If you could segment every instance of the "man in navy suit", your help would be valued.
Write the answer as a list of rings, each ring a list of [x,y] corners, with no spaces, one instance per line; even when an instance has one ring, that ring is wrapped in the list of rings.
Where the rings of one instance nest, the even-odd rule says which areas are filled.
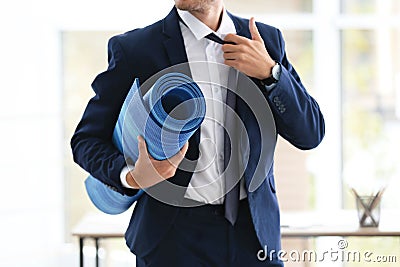
[[[168,160],[157,161],[149,157],[144,139],[139,137],[139,159],[131,166],[127,166],[124,157],[112,143],[112,134],[121,107],[135,77],[142,83],[155,74],[171,66],[187,62],[201,61],[221,63],[234,68],[250,78],[255,85],[248,90],[258,90],[266,101],[265,111],[272,111],[277,133],[299,149],[312,149],[322,141],[324,134],[324,120],[317,103],[307,92],[293,67],[287,59],[283,37],[278,29],[264,24],[234,16],[226,11],[221,0],[175,0],[175,7],[164,19],[144,28],[131,31],[111,38],[108,47],[109,66],[107,70],[97,76],[91,85],[96,94],[89,102],[71,142],[75,161],[93,176],[125,195],[134,195],[142,188],[160,188],[167,182],[184,187],[183,193],[174,196],[179,204],[180,199],[188,199],[203,206],[187,207],[165,203],[146,193],[137,201],[125,238],[128,246],[137,257],[137,266],[284,266],[276,253],[280,248],[280,224],[278,203],[276,198],[273,168],[267,168],[264,173],[256,172],[252,162],[263,162],[259,146],[262,136],[257,129],[257,121],[251,114],[251,103],[243,103],[238,98],[235,109],[243,121],[249,135],[248,154],[249,163],[241,180],[236,187],[238,204],[232,206],[237,211],[227,217],[232,205],[221,195],[223,183],[209,183],[223,172],[224,156],[217,153],[225,150],[223,126],[206,120],[177,155]],[[228,97],[215,87],[199,86],[206,97],[224,102]],[[225,111],[213,102],[207,104],[207,110],[213,112],[210,116],[223,118]],[[192,170],[180,168],[179,164],[184,158],[198,162]],[[260,176],[262,183],[254,190],[249,190],[249,184],[254,175]],[[196,166],[203,165],[209,153],[216,155],[202,171],[197,171]],[[224,43],[206,38],[211,32],[223,39]],[[268,255],[262,260],[257,257],[259,250],[265,248]],[[220,71],[218,79],[223,82],[228,74]],[[191,70],[194,81],[201,70]],[[207,183],[213,186],[204,187]]]

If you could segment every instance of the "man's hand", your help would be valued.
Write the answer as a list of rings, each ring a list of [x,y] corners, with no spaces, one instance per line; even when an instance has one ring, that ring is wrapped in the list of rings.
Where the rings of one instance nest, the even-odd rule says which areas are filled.
[[[146,188],[154,185],[160,182],[170,178],[174,176],[177,168],[180,163],[183,159],[187,151],[188,147],[188,143],[186,143],[178,153],[172,157],[168,159],[159,161],[152,158],[148,153],[147,147],[145,141],[140,135],[138,138],[138,143],[139,155],[135,165],[134,169],[127,174],[126,178],[128,184],[137,189]]]
[[[269,77],[271,74],[272,67],[275,65],[275,61],[270,56],[265,47],[264,42],[256,26],[254,18],[250,18],[249,27],[252,38],[251,40],[247,38],[233,34],[228,34],[224,40],[236,44],[225,44],[221,47],[224,53],[225,64],[234,68],[242,72],[248,76],[262,80]]]

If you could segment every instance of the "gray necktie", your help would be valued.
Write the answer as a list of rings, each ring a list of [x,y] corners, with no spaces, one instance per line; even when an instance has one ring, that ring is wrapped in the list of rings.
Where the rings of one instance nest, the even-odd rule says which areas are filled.
[[[230,42],[222,40],[221,38],[214,33],[211,33],[204,37],[215,42],[223,45],[224,44],[235,44],[232,42]]]
[[[226,193],[224,202],[225,208],[225,218],[234,226],[237,217],[239,205],[240,192],[239,191],[240,171],[239,166],[239,151],[238,122],[238,117],[235,111],[236,107],[236,95],[232,90],[236,88],[236,77],[237,71],[231,67],[229,70],[228,87],[226,100],[227,110],[225,120],[224,149],[224,164],[225,174],[224,172]],[[228,110],[230,107],[231,111]]]
[[[240,191],[239,183],[240,179],[239,159],[239,153],[238,148],[239,142],[237,130],[238,128],[237,121],[237,117],[234,113],[236,106],[236,95],[232,90],[236,89],[237,73],[236,69],[230,68],[229,70],[228,83],[228,87],[226,99],[227,110],[225,120],[224,145],[224,173],[226,193],[224,203],[225,213],[225,217],[233,226],[235,223],[237,218],[239,205]],[[211,33],[204,38],[206,38],[220,44],[230,43],[223,40],[214,33]],[[231,111],[228,111],[230,107]]]

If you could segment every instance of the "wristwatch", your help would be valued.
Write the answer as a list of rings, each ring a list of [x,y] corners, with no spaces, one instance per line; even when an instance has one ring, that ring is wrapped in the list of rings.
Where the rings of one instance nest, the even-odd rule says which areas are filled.
[[[281,66],[279,62],[275,62],[277,63],[273,66],[271,76],[265,79],[261,80],[261,84],[264,86],[270,86],[278,82],[281,74]]]

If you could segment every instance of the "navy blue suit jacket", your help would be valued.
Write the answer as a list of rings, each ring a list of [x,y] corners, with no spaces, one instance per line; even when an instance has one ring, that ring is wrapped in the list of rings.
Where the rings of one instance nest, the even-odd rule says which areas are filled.
[[[122,104],[135,78],[139,78],[141,84],[157,72],[176,64],[187,62],[187,58],[176,9],[174,7],[167,17],[147,27],[131,31],[111,38],[108,45],[108,55],[109,65],[107,70],[96,77],[91,86],[96,94],[89,102],[81,120],[71,141],[74,159],[84,169],[103,182],[115,188],[123,194],[133,195],[138,191],[124,188],[120,181],[120,171],[126,164],[123,155],[112,145],[112,134]],[[257,26],[271,57],[282,64],[282,74],[275,88],[269,93],[263,88],[259,88],[268,102],[273,114],[278,134],[300,149],[310,149],[316,147],[321,141],[324,135],[324,120],[317,103],[307,92],[286,56],[283,37],[278,29],[258,22]],[[137,202],[125,237],[127,244],[133,253],[139,256],[144,256],[154,248],[173,223],[178,210],[172,206],[161,203],[145,193]],[[254,225],[260,244],[276,251],[280,249],[280,227],[279,210],[275,190],[273,167],[265,175],[263,182],[255,192],[248,192],[248,199]],[[251,38],[248,26],[250,21],[229,14],[234,22],[238,35]],[[189,141],[189,147],[186,157],[193,160],[197,159],[199,154],[198,147],[201,132],[197,131]],[[190,171],[177,170],[176,174],[168,181],[186,187],[189,183],[192,175]],[[250,142],[250,161],[258,160],[260,135],[254,132]],[[247,131],[252,131],[252,116],[246,122]],[[175,196],[178,202],[184,192]],[[245,116],[246,110],[242,110],[240,116]],[[154,187],[162,187],[162,183]]]

